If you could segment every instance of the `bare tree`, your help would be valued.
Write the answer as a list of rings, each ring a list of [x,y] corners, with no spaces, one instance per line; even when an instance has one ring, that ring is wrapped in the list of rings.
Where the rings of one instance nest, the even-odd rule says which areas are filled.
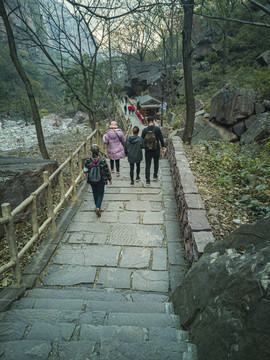
[[[89,113],[90,122],[93,129],[95,128],[97,112],[101,110],[101,104],[106,90],[98,99],[94,97],[96,77],[101,75],[97,73],[97,62],[98,52],[104,38],[105,28],[105,23],[100,21],[95,21],[77,7],[71,10],[64,5],[64,1],[56,3],[52,0],[38,2],[42,16],[41,22],[37,22],[35,14],[29,13],[21,0],[17,0],[17,8],[15,14],[22,24],[18,29],[20,36],[20,40],[28,42],[29,46],[35,45],[39,48],[49,61],[51,65],[50,75],[56,77],[59,81],[63,83],[68,90],[69,98],[73,98],[83,109]],[[99,39],[94,35],[98,30]],[[104,81],[102,86],[106,87]],[[109,87],[109,80],[107,84]]]
[[[205,6],[205,2],[206,1],[202,0],[201,6],[198,6],[195,14],[209,19],[223,21],[228,22],[232,22],[244,25],[249,25],[257,27],[270,28],[269,20],[266,16],[266,21],[258,21],[255,16],[255,19],[246,2],[239,0],[234,1],[233,7],[240,6],[244,8],[242,9],[246,11],[246,19],[239,18],[233,17],[235,15],[234,12],[229,13],[224,11],[223,13],[215,14],[208,14],[208,6]],[[270,15],[270,9],[265,6],[259,2],[255,0],[246,0],[251,4],[258,9],[262,10],[265,15]],[[243,10],[242,15],[245,14]]]
[[[13,32],[5,6],[4,1],[0,0],[0,14],[3,20],[6,31],[10,51],[10,55],[13,63],[19,75],[25,86],[27,94],[30,104],[34,122],[36,130],[39,147],[41,154],[44,159],[49,159],[49,155],[47,151],[45,143],[42,129],[40,116],[38,108],[30,81],[22,66],[18,56],[17,51],[16,45]]]

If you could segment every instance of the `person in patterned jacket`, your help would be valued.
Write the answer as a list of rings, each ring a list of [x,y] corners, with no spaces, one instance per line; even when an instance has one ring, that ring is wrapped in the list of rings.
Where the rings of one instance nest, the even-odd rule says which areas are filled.
[[[111,173],[107,164],[106,159],[99,155],[99,149],[98,145],[94,144],[91,147],[92,156],[87,158],[85,162],[84,169],[83,171],[86,173],[89,172],[90,167],[94,164],[92,163],[95,162],[99,161],[101,174],[101,178],[100,182],[96,183],[90,183],[90,184],[92,188],[93,196],[95,204],[95,211],[98,217],[102,216],[101,215],[101,206],[103,199],[104,195],[105,185],[109,181],[110,186],[112,183]]]

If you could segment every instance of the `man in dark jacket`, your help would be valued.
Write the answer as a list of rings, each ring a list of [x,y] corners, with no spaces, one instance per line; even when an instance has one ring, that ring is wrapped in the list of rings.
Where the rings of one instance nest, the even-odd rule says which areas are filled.
[[[101,180],[97,183],[93,183],[89,182],[89,177],[87,182],[91,184],[95,205],[95,212],[99,218],[101,215],[101,210],[100,212],[102,202],[104,195],[105,183],[106,185],[108,180],[110,185],[112,184],[112,180],[110,171],[105,158],[101,157],[99,154],[99,149],[98,145],[94,144],[91,147],[92,156],[86,159],[83,171],[86,173],[89,172],[90,168],[99,161]]]
[[[129,136],[125,144],[125,153],[128,157],[128,160],[130,164],[130,172],[131,186],[134,186],[134,166],[136,162],[136,181],[140,181],[140,163],[142,160],[142,150],[144,146],[144,142],[142,138],[138,136],[139,132],[139,127],[134,125],[133,130],[133,136]]]
[[[151,162],[153,158],[154,160],[154,175],[153,177],[154,181],[158,181],[159,158],[160,156],[160,143],[162,147],[162,153],[164,156],[165,152],[165,147],[164,143],[163,136],[159,127],[155,125],[154,119],[153,116],[149,116],[147,119],[148,126],[147,127],[143,129],[141,137],[144,139],[145,147],[145,155],[146,167],[145,172],[146,182],[146,186],[150,186],[150,172]],[[147,144],[147,138],[151,138],[150,137],[153,133],[155,138],[156,140],[154,145],[150,147]]]

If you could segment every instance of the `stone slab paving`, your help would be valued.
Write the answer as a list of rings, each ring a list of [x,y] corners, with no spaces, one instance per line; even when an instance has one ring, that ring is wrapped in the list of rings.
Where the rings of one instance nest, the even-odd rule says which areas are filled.
[[[120,260],[120,265],[121,267],[132,268],[149,268],[150,264],[151,249],[148,249],[140,247],[126,247],[123,252],[121,262]]]
[[[21,299],[7,312],[0,315],[0,343],[0,353],[12,353],[15,347],[14,357],[20,360],[34,358],[38,353],[38,359],[110,359],[176,359],[176,353],[181,354],[187,351],[186,336],[179,330],[179,318],[173,315],[168,299],[171,291],[182,281],[185,269],[182,251],[180,225],[177,218],[177,210],[169,162],[165,160],[160,160],[159,180],[146,187],[144,176],[144,161],[142,165],[141,180],[130,188],[129,165],[126,158],[120,161],[121,176],[117,178],[113,174],[113,186],[106,185],[101,218],[96,217],[91,189],[88,185],[80,200],[80,204],[48,265],[43,272],[40,281],[44,287],[32,289],[26,298]],[[140,343],[132,348],[126,347],[124,343]],[[195,197],[190,197],[190,204],[196,201]],[[125,351],[119,358],[119,352]]]
[[[81,206],[73,218],[60,245],[52,259],[52,263],[47,270],[47,275],[42,278],[45,286],[76,286],[80,284],[88,284],[95,287],[132,290],[167,294],[177,281],[182,279],[182,266],[184,262],[182,251],[180,225],[177,218],[177,210],[169,161],[160,159],[159,181],[152,181],[150,187],[145,187],[144,171],[145,163],[141,164],[141,180],[131,188],[129,178],[129,165],[126,158],[120,160],[120,178],[113,174],[113,185],[106,185],[102,210],[102,215],[99,219],[94,212],[91,186],[87,187]]]
[[[58,249],[43,281],[45,285],[73,285],[81,283],[87,283],[103,287],[168,293],[171,287],[170,271],[169,266],[183,265],[183,259],[180,241],[181,234],[176,212],[177,210],[175,200],[169,160],[160,160],[159,182],[151,182],[150,187],[145,187],[144,170],[146,164],[142,163],[141,180],[131,187],[129,181],[129,165],[126,158],[120,160],[120,168],[121,176],[117,178],[114,173],[112,186],[106,185],[101,217],[97,218],[94,212],[91,188],[87,188],[86,196],[83,200],[77,213],[73,218],[61,245]],[[173,273],[178,269],[174,267]]]
[[[70,266],[66,265],[52,265],[48,270],[48,276],[44,277],[43,281],[44,285],[63,286],[72,285],[77,285],[85,283],[94,283],[96,272],[96,268],[91,267],[87,266],[71,265]]]

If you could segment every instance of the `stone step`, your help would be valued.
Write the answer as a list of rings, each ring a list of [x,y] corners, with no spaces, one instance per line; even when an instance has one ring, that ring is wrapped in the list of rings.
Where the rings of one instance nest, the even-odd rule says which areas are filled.
[[[29,298],[40,298],[73,299],[80,299],[102,301],[112,301],[147,302],[145,301],[154,302],[162,302],[160,303],[168,302],[168,296],[166,295],[155,293],[136,292],[124,291],[118,291],[116,290],[108,291],[101,289],[95,289],[95,290],[83,287],[70,288],[66,288],[58,289],[60,288],[43,287],[37,288],[27,291],[25,296]]]
[[[155,327],[145,328],[134,326],[118,326],[114,325],[110,326],[94,325],[84,324],[80,325],[64,323],[57,323],[53,324],[45,323],[35,323],[30,325],[20,322],[15,322],[11,323],[0,323],[0,342],[14,341],[19,340],[52,341],[87,341],[102,342],[116,339],[122,342],[137,343],[147,341],[152,341],[161,342],[165,341],[176,342],[187,342],[187,333],[184,331],[171,328],[157,328]]]
[[[99,301],[95,300],[73,299],[68,299],[44,298],[46,299],[40,298],[36,299],[26,297],[28,298],[23,298],[18,301],[14,302],[11,309],[52,309],[61,310],[84,311],[104,311],[107,313],[111,312],[118,313],[118,312],[125,313],[159,313],[168,314],[172,313],[172,303],[146,302],[141,302],[119,301]]]
[[[111,341],[99,343],[88,341],[75,341],[67,342],[63,341],[52,343],[49,341],[32,341],[25,340],[21,341],[13,341],[0,343],[0,349],[1,359],[8,360],[18,359],[23,360],[35,359],[42,360],[72,360],[76,359],[101,360],[137,360],[141,359],[154,360],[197,360],[196,348],[192,344],[186,343],[163,342],[161,343],[154,342],[134,343],[123,343],[116,340],[112,342]]]
[[[17,322],[18,318],[22,322],[27,324],[42,323],[48,323],[52,324],[57,323],[71,323],[77,325],[83,324],[104,325],[105,322],[108,325],[127,326],[150,327],[169,327],[179,329],[180,325],[178,316],[170,314],[148,313],[117,313],[113,312],[108,314],[104,311],[84,311],[48,309],[13,309],[0,314],[0,321],[9,322]]]

